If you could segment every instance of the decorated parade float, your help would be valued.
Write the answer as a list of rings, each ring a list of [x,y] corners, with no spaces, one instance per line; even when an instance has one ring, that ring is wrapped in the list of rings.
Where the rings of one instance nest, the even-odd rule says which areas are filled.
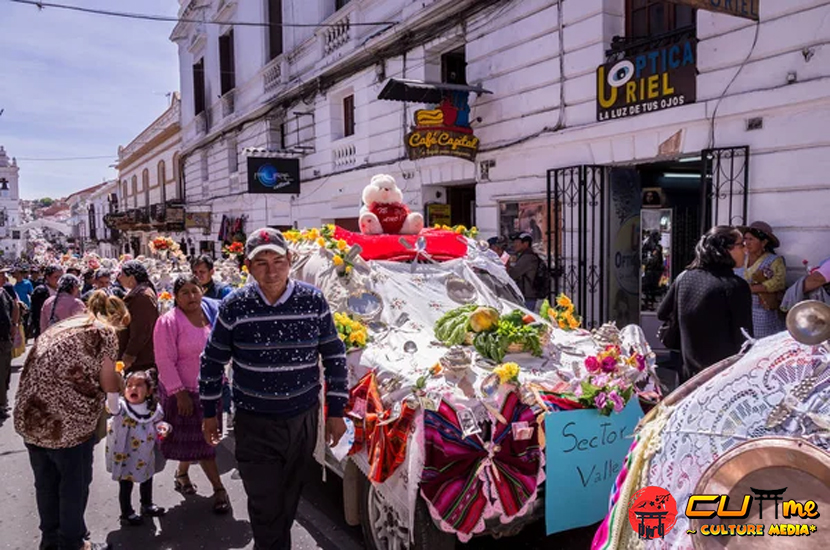
[[[354,428],[342,452],[332,454],[319,441],[316,458],[344,477],[344,502],[347,521],[362,524],[367,543],[375,548],[447,548],[481,534],[509,535],[547,514],[549,533],[597,523],[607,511],[607,497],[641,414],[660,400],[652,353],[637,325],[618,330],[612,323],[593,331],[585,330],[570,298],[561,294],[535,314],[524,309],[522,297],[498,257],[476,238],[476,230],[462,227],[423,229],[423,220],[401,204],[400,193],[391,177],[379,176],[366,189],[358,234],[333,226],[285,232],[293,255],[293,277],[321,288],[331,305],[338,331],[346,344],[350,391],[347,415]],[[546,422],[557,432],[545,435]]]

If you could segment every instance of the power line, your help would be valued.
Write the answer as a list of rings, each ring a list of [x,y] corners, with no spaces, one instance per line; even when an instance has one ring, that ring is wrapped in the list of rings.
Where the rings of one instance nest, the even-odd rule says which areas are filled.
[[[17,160],[20,161],[41,162],[64,161],[89,160],[110,159],[114,159],[117,155],[107,155],[105,156],[74,157],[45,158],[28,158],[18,157]]]
[[[35,6],[42,10],[47,7],[72,11],[123,18],[163,22],[209,24],[222,25],[260,27],[310,27],[314,28],[325,27],[340,27],[341,23],[318,24],[312,23],[282,23],[231,21],[216,21],[182,18],[171,16],[114,11],[90,8],[79,6],[45,2],[37,0],[9,0],[12,2]],[[399,23],[386,21],[376,22],[366,22],[350,21],[349,26],[365,26],[396,25]]]

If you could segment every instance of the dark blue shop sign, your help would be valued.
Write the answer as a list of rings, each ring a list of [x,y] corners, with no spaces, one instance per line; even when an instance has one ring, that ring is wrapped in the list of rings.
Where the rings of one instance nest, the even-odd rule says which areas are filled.
[[[254,194],[300,194],[300,172],[299,159],[294,159],[267,157],[248,157],[247,161],[248,183],[248,192]]]

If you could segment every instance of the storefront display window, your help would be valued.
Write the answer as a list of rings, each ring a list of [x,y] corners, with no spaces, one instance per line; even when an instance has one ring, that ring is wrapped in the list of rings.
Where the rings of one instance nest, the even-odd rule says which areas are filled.
[[[500,230],[499,235],[509,238],[511,234],[519,232],[526,232],[533,237],[533,247],[540,253],[546,255],[548,250],[548,240],[547,235],[548,219],[554,224],[554,216],[547,214],[547,199],[539,199],[538,200],[507,202],[500,203]]]

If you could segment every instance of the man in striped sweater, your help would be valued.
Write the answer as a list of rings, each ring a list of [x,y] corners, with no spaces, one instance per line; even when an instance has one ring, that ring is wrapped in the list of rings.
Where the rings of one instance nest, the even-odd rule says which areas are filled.
[[[343,412],[348,396],[345,348],[336,331],[329,305],[319,289],[289,278],[291,259],[284,236],[278,230],[263,228],[252,233],[245,246],[246,263],[253,281],[230,294],[220,305],[218,317],[201,359],[200,394],[204,414],[203,429],[206,440],[215,446],[220,442],[221,430],[216,414],[221,395],[224,364],[232,362],[233,398],[236,408],[234,423],[238,469],[247,494],[250,521],[256,550],[291,549],[290,531],[300,498],[304,468],[312,463],[318,425],[320,386],[325,382],[327,411],[326,436],[329,444],[335,446],[345,431]],[[325,381],[321,380],[319,364],[322,358]]]

